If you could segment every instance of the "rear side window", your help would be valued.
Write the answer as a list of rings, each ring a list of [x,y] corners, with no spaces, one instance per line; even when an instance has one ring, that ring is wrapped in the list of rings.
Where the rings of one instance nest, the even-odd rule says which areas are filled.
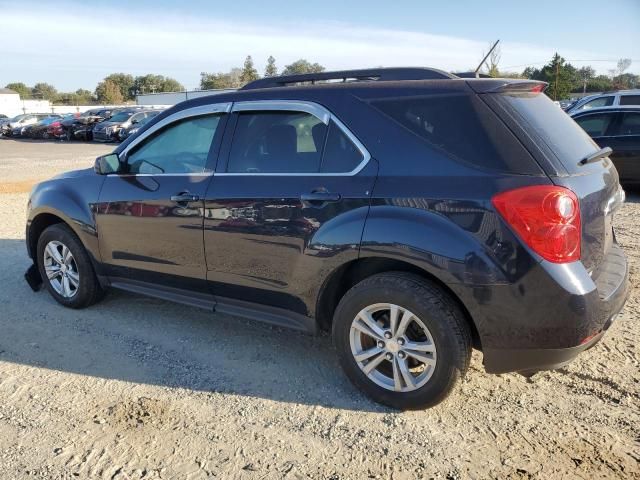
[[[606,96],[604,97],[600,97],[585,103],[585,104],[578,108],[577,110],[583,110],[600,107],[613,105],[614,100],[614,96]]]
[[[586,173],[590,169],[600,169],[601,165],[596,163],[580,166],[579,161],[599,149],[590,137],[578,124],[543,93],[524,93],[511,92],[499,94],[493,94],[501,105],[514,115],[525,130],[538,137],[559,160],[568,173]]]
[[[541,170],[529,154],[499,118],[480,100],[473,95],[461,94],[448,95],[394,98],[371,101],[372,105],[415,134],[425,140],[432,146],[461,161],[480,168],[519,174],[540,174]]]
[[[620,98],[620,105],[640,105],[640,95],[621,95]]]
[[[315,173],[319,170],[327,126],[314,116],[303,112],[269,111],[239,113],[226,171],[234,173]]]
[[[640,112],[626,112],[622,114],[622,118],[617,130],[616,135],[636,136],[640,136]]]
[[[596,114],[584,115],[575,119],[576,122],[592,137],[604,136],[615,115],[614,111],[613,113]]]

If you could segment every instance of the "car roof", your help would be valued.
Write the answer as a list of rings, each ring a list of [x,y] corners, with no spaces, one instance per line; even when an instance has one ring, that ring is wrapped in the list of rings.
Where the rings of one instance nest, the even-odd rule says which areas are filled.
[[[636,105],[619,105],[615,106],[610,106],[596,107],[583,110],[576,111],[569,114],[572,117],[580,116],[588,114],[610,112],[617,112],[640,111],[640,106]]]

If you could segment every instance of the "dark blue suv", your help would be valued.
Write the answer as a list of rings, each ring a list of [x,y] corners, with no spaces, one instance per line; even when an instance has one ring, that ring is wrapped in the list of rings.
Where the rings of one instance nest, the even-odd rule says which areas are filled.
[[[611,219],[625,197],[606,149],[601,149],[543,93],[544,83],[503,79],[463,79],[436,69],[361,70],[269,78],[256,81],[238,91],[186,101],[160,114],[88,170],[70,172],[40,184],[31,193],[26,235],[28,251],[34,263],[25,276],[35,291],[42,282],[59,303],[75,309],[94,304],[109,286],[310,332],[330,331],[339,359],[349,378],[376,401],[399,408],[424,408],[442,401],[468,369],[472,346],[482,351],[486,371],[528,373],[563,366],[600,339],[624,304],[628,287],[627,261],[616,241]]]

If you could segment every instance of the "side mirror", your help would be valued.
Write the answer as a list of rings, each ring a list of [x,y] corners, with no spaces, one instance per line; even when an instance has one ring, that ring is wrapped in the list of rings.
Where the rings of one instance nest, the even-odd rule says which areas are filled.
[[[101,175],[107,175],[117,173],[121,171],[122,165],[119,158],[117,154],[112,153],[97,158],[94,165],[94,170],[96,174]]]
[[[139,122],[139,120],[137,119],[133,119],[131,123],[134,124],[140,123]]]

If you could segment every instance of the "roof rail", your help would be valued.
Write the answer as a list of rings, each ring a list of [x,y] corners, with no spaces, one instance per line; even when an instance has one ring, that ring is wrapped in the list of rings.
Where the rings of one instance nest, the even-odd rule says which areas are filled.
[[[388,81],[411,80],[446,79],[453,79],[457,78],[456,76],[435,68],[414,67],[404,67],[400,68],[382,68],[336,71],[268,77],[256,80],[247,84],[240,90],[281,87],[293,84],[306,83],[314,84],[320,82],[334,80],[341,80],[342,82],[355,81]]]

